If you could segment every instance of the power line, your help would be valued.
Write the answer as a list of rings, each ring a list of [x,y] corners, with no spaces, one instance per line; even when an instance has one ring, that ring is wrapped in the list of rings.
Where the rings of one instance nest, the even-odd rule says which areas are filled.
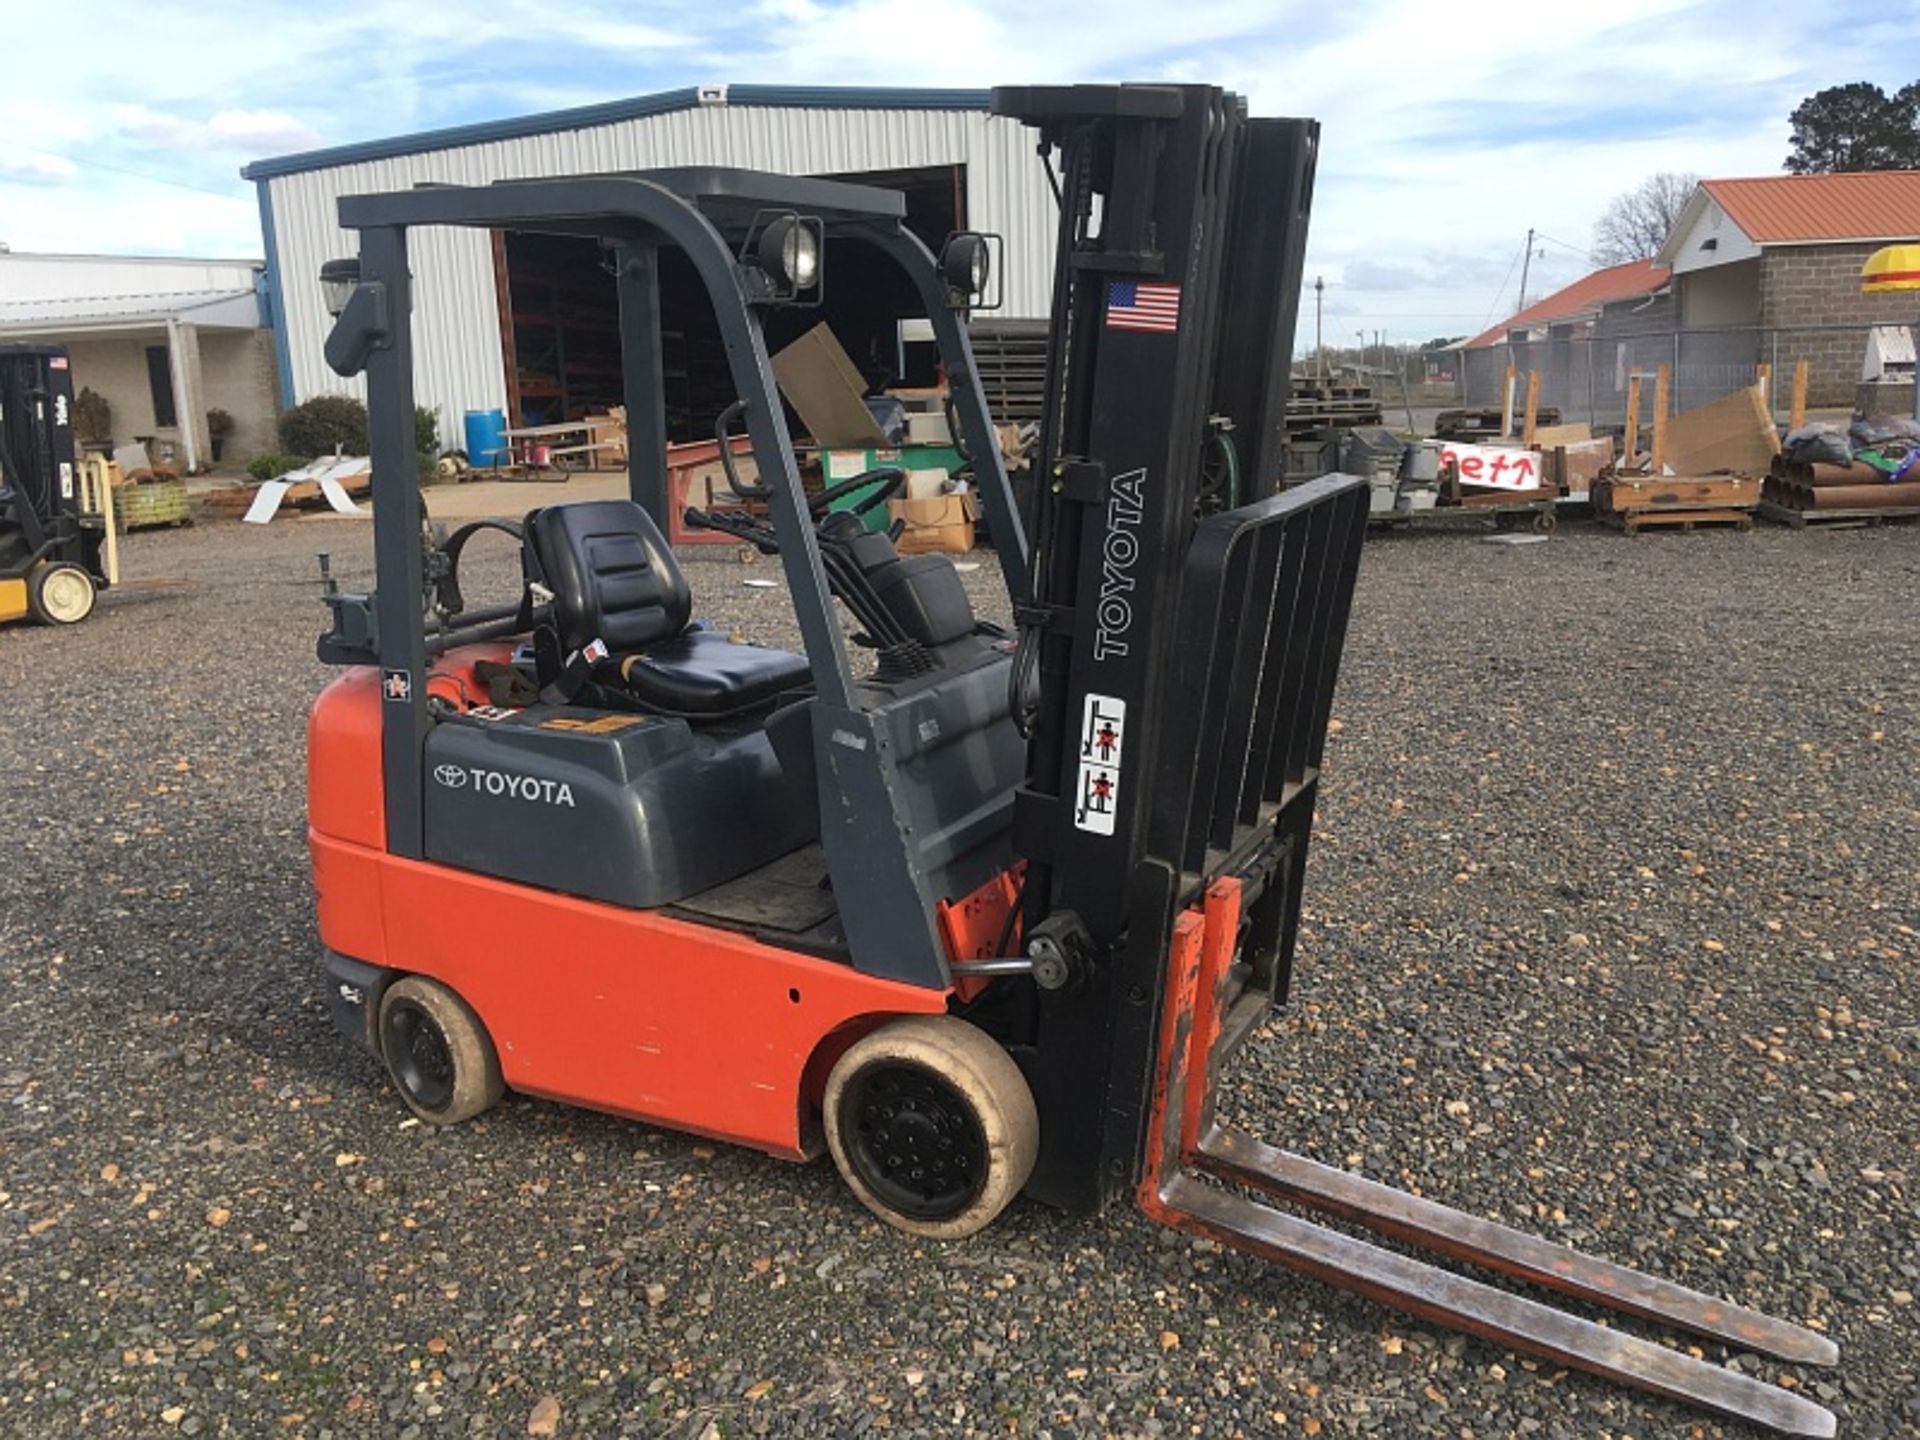
[[[1496,293],[1480,328],[1483,331],[1491,322],[1492,316],[1498,308],[1506,286],[1519,262],[1521,253],[1527,252],[1530,248],[1530,244],[1521,246],[1521,252],[1514,255],[1510,261],[1509,268]]]
[[[1589,248],[1572,244],[1542,233],[1536,233],[1536,238],[1560,246],[1581,256],[1591,263],[1596,263]]]
[[[90,158],[83,159],[16,141],[5,141],[9,146],[76,165],[84,165],[153,183],[236,201],[244,198],[229,191],[219,191],[206,187],[130,169]]]

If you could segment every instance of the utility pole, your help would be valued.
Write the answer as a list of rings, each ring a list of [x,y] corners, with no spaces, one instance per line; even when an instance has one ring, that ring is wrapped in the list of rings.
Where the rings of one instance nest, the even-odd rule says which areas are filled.
[[[1325,355],[1322,329],[1324,282],[1323,277],[1316,276],[1315,284],[1316,328],[1315,373],[1324,379]]]
[[[1355,333],[1359,341],[1359,366],[1364,372],[1367,362],[1367,340],[1365,330],[1361,329]]]
[[[1527,233],[1518,301],[1515,314],[1526,309],[1525,297],[1534,245],[1535,231],[1531,226]]]

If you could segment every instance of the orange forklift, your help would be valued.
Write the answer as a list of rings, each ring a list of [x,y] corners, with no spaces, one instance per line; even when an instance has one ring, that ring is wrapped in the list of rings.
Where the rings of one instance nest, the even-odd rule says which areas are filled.
[[[375,476],[376,587],[366,596],[328,587],[321,659],[347,668],[318,698],[310,723],[310,841],[333,1019],[382,1059],[405,1103],[434,1125],[470,1119],[511,1089],[808,1160],[826,1150],[861,1203],[905,1232],[949,1240],[979,1231],[1019,1195],[1087,1214],[1126,1196],[1153,1218],[1519,1349],[1796,1435],[1832,1435],[1832,1415],[1785,1389],[1301,1219],[1302,1208],[1736,1348],[1818,1365],[1838,1359],[1828,1339],[1266,1146],[1212,1118],[1219,1068],[1288,990],[1322,749],[1367,514],[1365,481],[1336,475],[1285,489],[1284,408],[1318,133],[1312,121],[1251,118],[1239,97],[1206,86],[1090,86],[996,90],[995,111],[1031,125],[1061,201],[1039,482],[1023,508],[1004,473],[963,323],[988,286],[993,237],[956,232],[936,254],[906,228],[899,194],[836,182],[700,167],[351,196],[338,204],[359,256],[327,265],[333,369],[367,377]],[[445,225],[594,238],[618,277],[631,498],[560,504],[426,538],[413,458],[410,230]],[[828,271],[871,285],[879,266],[932,328],[1016,623],[1010,631],[977,617],[947,556],[905,556],[861,518],[905,483],[886,469],[807,494],[767,357],[768,318],[820,302]],[[704,290],[738,396],[717,427],[723,457],[743,417],[765,507],[684,514],[779,558],[805,653],[746,645],[703,623],[667,531],[660,276],[666,251]],[[460,588],[460,554],[481,528],[504,529],[521,550],[518,598],[474,607]]]

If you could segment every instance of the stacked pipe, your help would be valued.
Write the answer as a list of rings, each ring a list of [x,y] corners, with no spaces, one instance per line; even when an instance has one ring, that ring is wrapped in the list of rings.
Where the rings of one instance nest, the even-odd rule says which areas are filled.
[[[1791,461],[1784,454],[1776,456],[1763,487],[1763,500],[1794,510],[1885,509],[1920,507],[1920,480],[1890,482],[1884,472],[1858,459],[1847,465]]]

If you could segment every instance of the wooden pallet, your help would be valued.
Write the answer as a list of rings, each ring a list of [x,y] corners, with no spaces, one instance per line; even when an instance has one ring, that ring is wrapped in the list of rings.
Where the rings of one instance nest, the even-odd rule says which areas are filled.
[[[1852,508],[1817,510],[1799,510],[1762,500],[1756,512],[1770,521],[1796,528],[1849,528],[1908,522],[1920,517],[1920,507]]]
[[[1631,535],[1649,527],[1678,528],[1689,531],[1699,526],[1732,526],[1742,531],[1751,530],[1753,522],[1753,511],[1747,508],[1717,507],[1690,508],[1680,507],[1668,507],[1634,510],[1596,510],[1596,518]]]

